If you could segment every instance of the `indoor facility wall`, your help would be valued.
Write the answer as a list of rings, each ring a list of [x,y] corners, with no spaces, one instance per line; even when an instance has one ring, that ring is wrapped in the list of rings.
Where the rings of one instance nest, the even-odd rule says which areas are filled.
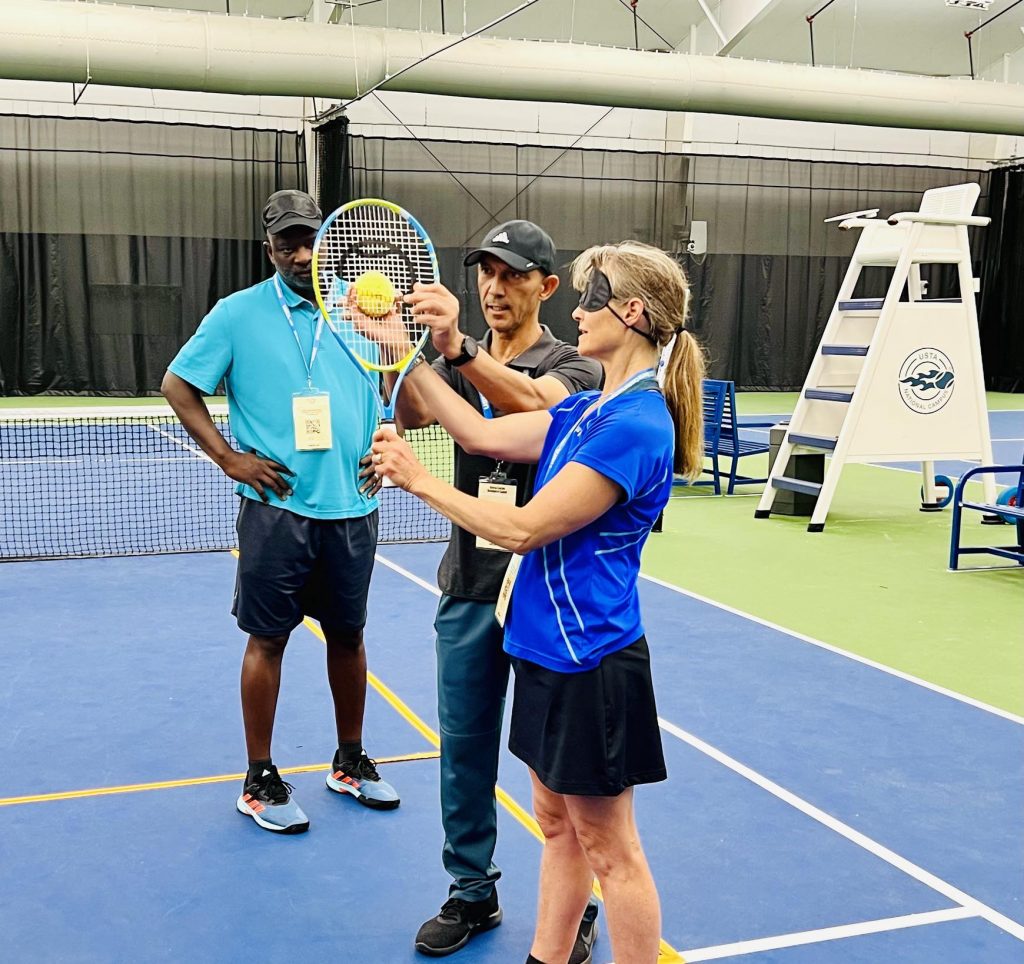
[[[217,299],[270,275],[260,244],[259,213],[269,193],[282,188],[306,186],[304,136],[291,132],[73,118],[0,116],[0,395],[47,393],[129,395],[155,394],[166,365]]]
[[[694,293],[691,326],[710,351],[712,376],[732,379],[747,390],[797,390],[802,384],[857,238],[823,221],[837,214],[878,207],[883,215],[917,209],[924,190],[979,179],[984,191],[977,213],[985,213],[988,175],[952,168],[846,164],[749,157],[686,156],[640,152],[538,148],[529,146],[351,137],[349,141],[352,196],[384,196],[410,209],[422,222],[441,251],[443,278],[464,302],[471,332],[481,334],[484,324],[477,305],[473,270],[461,267],[462,257],[494,224],[513,218],[533,219],[551,233],[559,249],[561,287],[544,311],[544,321],[562,338],[575,342],[576,327],[570,316],[578,296],[568,288],[566,266],[578,252],[591,244],[638,238],[674,252],[690,278]],[[708,251],[690,255],[685,246],[695,220],[707,224]],[[979,231],[972,240],[978,273],[984,257],[985,234]],[[933,294],[940,295],[951,279],[936,275]]]

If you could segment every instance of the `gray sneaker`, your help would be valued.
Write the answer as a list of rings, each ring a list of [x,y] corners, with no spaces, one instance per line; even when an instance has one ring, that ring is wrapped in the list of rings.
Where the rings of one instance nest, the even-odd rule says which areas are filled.
[[[581,921],[575,944],[568,964],[592,964],[593,958],[593,948],[597,940],[599,930],[597,922],[598,908],[597,902],[592,898],[588,904]]]
[[[236,803],[237,810],[244,815],[250,816],[261,828],[275,833],[294,834],[305,832],[309,827],[308,817],[291,798],[292,786],[281,779],[276,766],[270,765],[257,777],[246,781]]]

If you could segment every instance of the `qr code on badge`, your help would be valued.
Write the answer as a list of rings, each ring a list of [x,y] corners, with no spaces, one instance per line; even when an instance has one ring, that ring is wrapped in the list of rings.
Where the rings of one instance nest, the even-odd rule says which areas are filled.
[[[321,422],[319,418],[307,417],[305,420],[305,427],[307,435],[314,435],[319,436],[321,433]]]

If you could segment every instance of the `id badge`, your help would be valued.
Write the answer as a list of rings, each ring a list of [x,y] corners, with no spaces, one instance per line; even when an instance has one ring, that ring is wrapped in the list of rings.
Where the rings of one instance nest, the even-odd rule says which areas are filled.
[[[478,487],[478,498],[482,500],[512,505],[516,504],[517,482],[506,477],[492,474],[491,476],[480,476]],[[493,550],[507,552],[508,550],[487,540],[477,536],[475,546],[479,549]]]
[[[495,618],[500,627],[504,628],[513,588],[524,556],[513,554],[511,558],[503,580],[495,607]]]
[[[312,451],[329,449],[332,445],[331,416],[329,402],[329,394],[325,392],[311,391],[293,394],[293,417],[295,436],[295,446],[298,451]]]

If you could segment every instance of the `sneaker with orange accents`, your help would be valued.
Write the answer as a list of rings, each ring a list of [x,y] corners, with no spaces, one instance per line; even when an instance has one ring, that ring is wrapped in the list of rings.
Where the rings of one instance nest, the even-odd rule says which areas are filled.
[[[259,776],[247,776],[243,791],[236,803],[237,810],[244,815],[250,816],[262,828],[275,833],[294,834],[305,832],[309,827],[308,817],[291,798],[292,786],[282,780],[276,767],[271,764],[263,769]]]
[[[362,804],[373,809],[388,810],[396,808],[400,805],[400,799],[393,787],[379,776],[374,761],[369,758],[364,751],[357,761],[341,761],[340,753],[336,752],[331,770],[326,779],[326,786],[335,792],[352,795]]]

